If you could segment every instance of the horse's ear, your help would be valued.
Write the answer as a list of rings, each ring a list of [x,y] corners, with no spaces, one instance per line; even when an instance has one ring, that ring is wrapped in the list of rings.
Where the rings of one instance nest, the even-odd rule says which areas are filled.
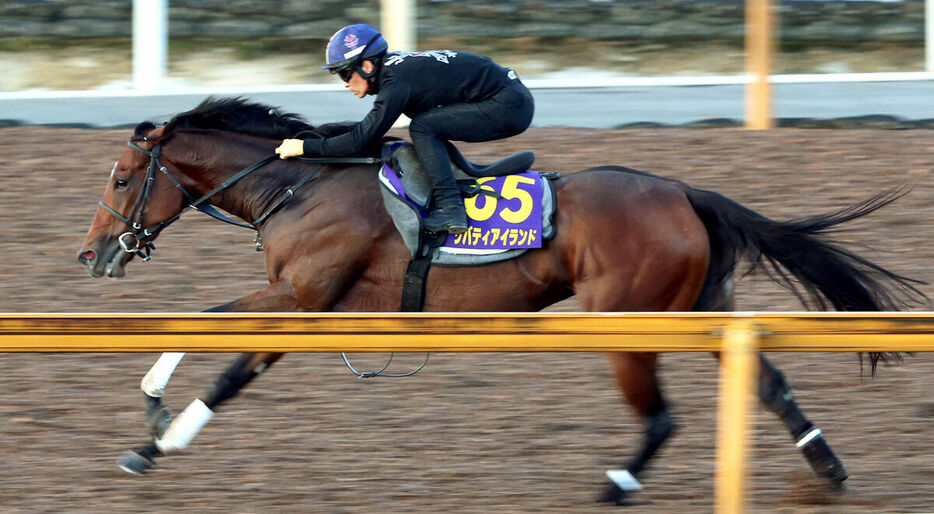
[[[148,133],[147,139],[155,143],[161,142],[165,135],[166,131],[166,126],[159,126],[161,127],[155,128]]]
[[[160,142],[165,135],[167,126],[156,127],[153,123],[147,121],[139,124],[134,131],[134,135],[131,140],[136,141],[146,141],[154,145]]]
[[[149,121],[145,121],[138,124],[135,128],[133,138],[142,138],[147,136],[148,132],[155,128],[155,125]]]

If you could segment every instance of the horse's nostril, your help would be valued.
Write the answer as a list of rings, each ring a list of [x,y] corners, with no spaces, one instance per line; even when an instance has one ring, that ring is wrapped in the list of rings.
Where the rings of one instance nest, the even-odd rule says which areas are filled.
[[[78,258],[79,262],[86,265],[90,263],[94,259],[96,255],[93,250],[87,250],[79,254]]]

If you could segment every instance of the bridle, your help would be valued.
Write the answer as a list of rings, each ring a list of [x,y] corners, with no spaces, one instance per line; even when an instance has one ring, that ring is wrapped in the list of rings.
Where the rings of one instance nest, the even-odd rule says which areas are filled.
[[[157,145],[151,150],[146,150],[136,144],[132,140],[126,144],[132,148],[150,157],[150,164],[145,178],[133,208],[126,217],[102,201],[98,202],[99,206],[124,223],[131,230],[121,234],[118,238],[119,245],[126,253],[135,253],[145,261],[151,260],[151,251],[155,249],[150,239],[156,235],[163,227],[156,225],[151,227],[143,228],[142,223],[147,205],[151,196],[157,166],[167,176],[171,177],[160,161],[161,145]]]
[[[261,225],[293,197],[296,191],[308,182],[327,164],[373,164],[381,162],[380,158],[366,157],[327,157],[313,158],[299,157],[301,161],[318,165],[296,183],[291,186],[256,219],[251,223],[243,223],[230,218],[206,202],[221,191],[231,186],[251,173],[278,159],[278,155],[273,154],[245,168],[202,196],[197,198],[186,190],[160,161],[162,142],[153,146],[152,150],[147,150],[135,143],[149,141],[146,136],[136,136],[126,143],[129,147],[149,157],[150,162],[144,182],[133,208],[128,216],[123,215],[102,201],[97,202],[100,206],[131,229],[118,237],[119,246],[126,252],[135,254],[145,261],[151,260],[151,252],[156,249],[152,241],[159,232],[178,219],[189,209],[195,209],[223,222],[256,231],[255,242],[257,251],[263,251],[263,244],[260,232]],[[163,221],[146,228],[142,227],[145,210],[150,199],[157,170],[164,174],[185,196],[187,203],[179,213]]]
[[[170,173],[160,160],[162,143],[158,143],[149,151],[136,144],[139,141],[147,141],[146,137],[137,137],[126,143],[129,147],[149,157],[150,161],[144,181],[133,208],[126,217],[102,201],[98,202],[101,207],[126,225],[130,230],[121,234],[118,238],[118,242],[123,251],[136,254],[145,261],[151,260],[151,253],[155,248],[152,240],[165,228],[181,217],[187,210],[192,208],[205,213],[221,221],[257,231],[258,245],[260,240],[258,234],[259,226],[293,194],[296,187],[303,184],[323,167],[318,165],[300,184],[291,188],[276,202],[251,224],[242,223],[229,218],[205,202],[221,191],[229,187],[247,175],[278,159],[276,155],[269,156],[245,168],[215,188],[198,198],[188,192],[176,178]],[[187,203],[176,215],[143,229],[142,222],[151,196],[157,169],[161,172],[185,195]]]

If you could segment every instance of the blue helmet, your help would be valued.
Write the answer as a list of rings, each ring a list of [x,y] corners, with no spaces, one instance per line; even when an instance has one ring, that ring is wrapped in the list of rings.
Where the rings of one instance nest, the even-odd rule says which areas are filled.
[[[357,63],[362,60],[375,58],[384,54],[388,49],[388,43],[378,30],[366,24],[353,24],[345,27],[336,32],[329,40],[326,50],[326,65],[321,68],[335,71]]]

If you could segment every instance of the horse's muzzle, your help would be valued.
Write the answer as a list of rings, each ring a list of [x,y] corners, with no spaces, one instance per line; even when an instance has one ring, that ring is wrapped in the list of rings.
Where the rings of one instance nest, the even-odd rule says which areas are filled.
[[[96,258],[97,254],[93,250],[87,249],[82,251],[78,255],[78,260],[82,265],[88,266],[92,264]]]
[[[94,278],[98,278],[104,275],[103,270],[99,269],[97,265],[98,261],[98,253],[91,249],[83,249],[78,252],[77,258],[78,262],[85,266],[89,275]]]
[[[103,252],[88,248],[85,248],[79,251],[77,257],[78,262],[85,266],[89,275],[94,278],[99,278],[105,275],[109,277],[116,278],[121,277],[125,275],[125,264],[133,256],[120,250],[115,244],[109,251],[105,248]]]

